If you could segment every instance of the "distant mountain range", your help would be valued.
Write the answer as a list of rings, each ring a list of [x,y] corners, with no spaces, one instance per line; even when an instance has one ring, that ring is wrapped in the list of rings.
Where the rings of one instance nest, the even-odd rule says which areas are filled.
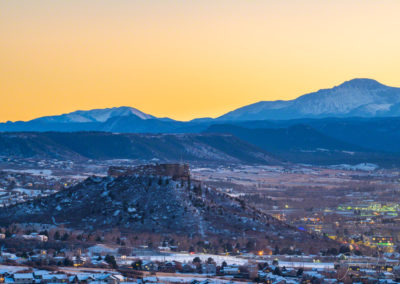
[[[82,123],[101,122],[105,122],[110,119],[117,117],[126,117],[133,116],[143,120],[154,119],[155,117],[151,115],[142,112],[134,108],[130,107],[120,107],[116,108],[95,109],[87,111],[77,111],[57,116],[51,116],[41,117],[32,121],[47,123]]]
[[[287,101],[264,101],[249,105],[232,111],[215,119],[205,118],[196,119],[189,122],[176,121],[168,118],[159,118],[142,112],[132,107],[121,107],[91,110],[87,111],[77,111],[56,116],[48,116],[35,119],[26,122],[20,121],[14,122],[0,123],[0,131],[97,131],[145,133],[197,132],[216,122],[225,121],[284,120],[309,118],[344,117],[393,117],[400,116],[400,88],[386,86],[374,80],[368,79],[353,79],[331,89],[325,89],[301,96],[296,99]]]
[[[74,112],[57,116],[49,116],[27,121],[0,123],[0,132],[103,132],[122,134],[109,137],[106,133],[99,134],[98,141],[93,133],[87,136],[70,133],[70,135],[54,134],[37,135],[25,133],[26,137],[0,134],[0,156],[53,155],[65,158],[70,155],[88,158],[131,158],[146,159],[154,157],[164,160],[178,160],[184,156],[189,160],[205,160],[267,163],[271,160],[255,158],[265,155],[281,160],[293,162],[326,164],[343,163],[374,162],[391,166],[399,166],[400,144],[400,88],[389,87],[369,79],[354,79],[336,87],[305,95],[290,101],[261,102],[240,108],[215,119],[201,118],[186,122],[165,118],[158,118],[130,107],[122,107]],[[139,135],[122,135],[123,133],[142,133]],[[86,145],[87,151],[78,145]],[[87,145],[85,138],[93,144]],[[248,150],[251,155],[244,155]],[[12,142],[15,137],[17,143]]]
[[[65,114],[54,116],[48,116],[39,118],[24,122],[23,121],[0,123],[0,131],[8,132],[25,131],[36,131],[40,132],[49,131],[72,132],[79,131],[100,131],[115,132],[138,133],[156,133],[173,132],[172,130],[185,123],[180,122],[167,118],[157,118],[151,115],[142,112],[132,107],[113,107],[115,108],[96,109],[85,111],[77,111]]]

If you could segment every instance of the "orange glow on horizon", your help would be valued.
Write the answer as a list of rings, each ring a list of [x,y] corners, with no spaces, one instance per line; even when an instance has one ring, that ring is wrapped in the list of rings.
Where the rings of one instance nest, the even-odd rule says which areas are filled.
[[[291,99],[322,88],[329,88],[356,77],[371,78],[390,86],[400,86],[398,75],[400,63],[400,39],[398,35],[400,26],[400,0],[344,0],[330,1],[308,0],[260,1],[230,0],[210,1],[139,0],[135,1],[121,0],[54,1],[50,0],[6,0],[0,2],[0,92],[1,98],[0,121],[27,120],[42,116],[59,114],[79,110],[120,106],[131,106],[155,116],[186,120],[198,117],[216,117],[236,108],[262,100]]]

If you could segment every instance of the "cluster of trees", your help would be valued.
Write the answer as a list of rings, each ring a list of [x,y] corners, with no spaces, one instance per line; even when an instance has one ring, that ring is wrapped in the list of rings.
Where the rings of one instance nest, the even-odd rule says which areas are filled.
[[[362,255],[362,252],[359,250],[350,250],[349,246],[342,246],[338,249],[334,247],[332,248],[328,248],[327,250],[323,251],[322,252],[323,255],[330,256],[336,256],[340,254],[346,255],[353,254],[358,255]]]
[[[302,251],[299,249],[295,249],[290,247],[286,247],[281,249],[280,250],[278,246],[275,246],[274,253],[276,255],[280,255],[278,254],[285,255],[302,255]]]
[[[253,251],[257,250],[257,245],[255,240],[250,239],[243,243],[238,242],[234,243],[221,238],[217,240],[219,241],[209,242],[199,241],[189,246],[189,252],[198,252],[215,253],[217,254],[222,252],[229,253],[233,254],[239,251],[245,250],[248,251]]]
[[[70,235],[66,232],[63,233],[63,234],[58,231],[56,231],[53,236],[54,240],[56,240],[67,241],[70,237]]]

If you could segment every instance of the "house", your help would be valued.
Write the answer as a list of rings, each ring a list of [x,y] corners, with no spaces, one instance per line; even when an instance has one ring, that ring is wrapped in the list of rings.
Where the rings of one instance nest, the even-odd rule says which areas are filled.
[[[287,283],[286,278],[281,276],[275,275],[271,273],[267,273],[264,278],[265,283],[282,284],[286,284]]]
[[[5,277],[4,279],[4,283],[11,283],[9,284],[15,283],[13,278],[11,277]]]
[[[5,278],[9,277],[10,274],[9,274],[8,270],[0,270],[0,283],[4,283],[5,282]]]
[[[45,274],[41,276],[43,277],[42,278],[40,283],[66,283],[68,282],[68,278],[67,275],[63,274]]]
[[[167,252],[171,251],[171,248],[168,246],[158,246],[158,250],[161,251]]]
[[[203,274],[214,275],[216,274],[216,267],[215,263],[203,263],[202,266],[202,272]]]
[[[99,282],[111,284],[117,284],[125,281],[125,277],[119,274],[102,274],[100,275],[93,275],[93,276],[96,280],[96,282]]]
[[[37,279],[42,279],[43,275],[49,274],[49,271],[45,270],[37,270],[33,272],[34,278]]]
[[[34,278],[33,273],[16,273],[13,275],[14,283],[24,283],[29,284],[34,282]]]
[[[60,263],[64,262],[65,258],[64,256],[55,256],[57,257],[53,257],[53,259],[56,263]]]
[[[14,254],[6,252],[2,252],[1,255],[1,260],[4,261],[10,260],[17,261],[19,258]]]
[[[316,279],[323,280],[325,277],[316,271],[307,271],[303,272],[303,280],[314,280]]]
[[[240,273],[239,267],[237,266],[226,266],[222,268],[221,273],[225,274],[226,275],[236,275]]]
[[[143,260],[141,265],[141,269],[145,271],[158,271],[158,267],[157,263],[151,261],[145,260]]]
[[[158,278],[153,276],[147,276],[149,277],[144,277],[143,280],[144,283],[159,283]]]
[[[22,235],[21,238],[27,240],[35,240],[43,242],[47,242],[48,241],[48,237],[45,235],[41,235],[37,233],[32,233],[29,235]]]
[[[81,266],[86,262],[86,258],[84,257],[78,256],[74,256],[72,259],[73,262],[75,267]]]
[[[174,273],[176,272],[176,262],[172,261],[168,261],[159,265],[159,269],[157,269],[161,272]]]
[[[192,263],[186,263],[182,265],[182,272],[185,273],[191,273],[196,272],[197,266]]]
[[[96,280],[92,275],[86,274],[77,274],[69,279],[70,281],[70,283],[88,283],[92,282]]]

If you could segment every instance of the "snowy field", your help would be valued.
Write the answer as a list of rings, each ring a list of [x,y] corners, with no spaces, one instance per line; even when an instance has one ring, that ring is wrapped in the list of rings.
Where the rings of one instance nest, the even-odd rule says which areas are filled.
[[[133,259],[141,258],[139,259],[154,261],[176,261],[184,263],[192,262],[195,257],[199,257],[202,262],[206,262],[209,257],[213,258],[217,265],[221,265],[224,260],[227,264],[240,265],[244,265],[249,261],[246,259],[230,256],[215,255],[209,254],[185,254],[175,253],[177,254],[161,255],[152,255],[129,257],[126,261],[120,262],[126,264],[130,264]]]
[[[144,260],[157,261],[176,261],[184,263],[192,262],[195,257],[199,257],[202,262],[206,262],[210,257],[215,261],[217,265],[221,265],[225,261],[229,265],[246,265],[249,261],[264,262],[266,261],[271,264],[273,260],[262,260],[250,259],[239,257],[219,255],[205,254],[185,254],[177,253],[175,254],[166,255],[142,256],[128,257],[126,261],[121,261],[121,263],[129,265],[133,260],[139,258]],[[325,263],[320,263],[308,262],[296,261],[292,262],[286,261],[279,261],[279,266],[282,267],[304,268],[315,269],[334,269],[334,263],[327,262]]]
[[[25,173],[30,174],[36,176],[40,176],[47,177],[49,178],[53,176],[53,174],[52,170],[44,169],[39,169],[41,170],[35,169],[15,170],[13,169],[4,169],[4,171],[18,173]]]
[[[189,283],[193,281],[194,280],[202,282],[207,281],[207,283],[213,283],[217,284],[228,283],[240,283],[242,284],[246,282],[241,282],[230,280],[221,279],[213,278],[199,277],[169,276],[158,276],[156,277],[146,277],[142,280],[147,281],[154,282],[185,283]]]
[[[0,272],[4,271],[6,272],[13,273],[21,271],[28,269],[30,268],[26,266],[12,266],[4,265],[0,265]]]

